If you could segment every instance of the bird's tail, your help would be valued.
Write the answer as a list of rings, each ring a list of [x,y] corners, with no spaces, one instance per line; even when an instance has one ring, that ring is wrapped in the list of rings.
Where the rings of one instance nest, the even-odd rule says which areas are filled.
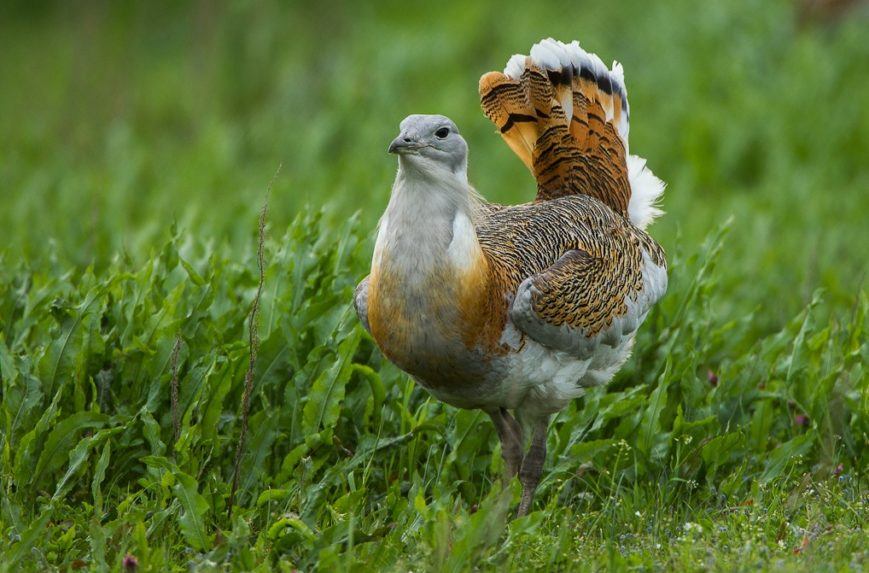
[[[661,212],[654,206],[663,191],[663,184],[645,166],[645,160],[628,156],[629,108],[622,66],[616,62],[609,70],[597,56],[582,49],[576,41],[568,45],[548,38],[533,46],[529,56],[513,55],[503,72],[491,72],[482,76],[479,87],[483,111],[499,129],[504,140],[533,173],[538,183],[538,199],[550,199],[565,195],[582,193],[594,196],[618,211],[630,216],[634,223],[643,227]]]

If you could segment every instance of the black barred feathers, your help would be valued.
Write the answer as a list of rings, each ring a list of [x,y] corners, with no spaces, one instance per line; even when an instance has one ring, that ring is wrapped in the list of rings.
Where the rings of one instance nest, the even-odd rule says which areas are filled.
[[[621,66],[616,64],[609,71],[598,57],[581,49],[577,43],[567,45],[551,40],[545,40],[532,47],[530,56],[514,56],[503,73],[489,72],[481,77],[479,88],[483,111],[495,124],[509,146],[531,170],[537,181],[539,201],[581,194],[594,197],[622,215],[627,212],[631,194],[627,162],[628,104]]]

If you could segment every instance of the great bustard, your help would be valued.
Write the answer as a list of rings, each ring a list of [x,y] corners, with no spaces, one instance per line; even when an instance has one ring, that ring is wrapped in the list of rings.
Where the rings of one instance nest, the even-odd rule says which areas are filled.
[[[440,115],[410,115],[388,150],[398,155],[398,171],[387,208],[380,221],[370,275],[357,286],[355,301],[359,317],[385,355],[438,399],[461,408],[480,408],[489,414],[499,434],[508,477],[518,473],[524,490],[517,514],[527,514],[542,471],[549,417],[584,392],[584,388],[607,383],[629,355],[637,328],[668,286],[664,250],[643,229],[661,212],[654,206],[664,186],[647,168],[643,159],[628,154],[628,103],[621,65],[607,69],[596,55],[585,52],[576,42],[566,45],[548,38],[532,47],[529,56],[513,55],[503,73],[491,72],[482,76],[479,87],[483,111],[538,181],[535,201],[515,206],[492,205],[479,197],[467,180],[467,144],[452,121]],[[523,428],[530,431],[530,445],[524,454]]]

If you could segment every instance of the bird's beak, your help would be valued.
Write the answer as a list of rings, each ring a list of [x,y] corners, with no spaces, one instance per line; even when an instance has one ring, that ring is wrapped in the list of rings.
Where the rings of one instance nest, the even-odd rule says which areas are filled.
[[[388,152],[392,154],[398,154],[400,155],[417,150],[421,147],[419,142],[403,133],[402,133],[391,142],[388,148]]]

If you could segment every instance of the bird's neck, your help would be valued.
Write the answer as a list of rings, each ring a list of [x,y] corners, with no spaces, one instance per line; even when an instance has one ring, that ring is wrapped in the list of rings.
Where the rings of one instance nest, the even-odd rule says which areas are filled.
[[[474,226],[475,211],[479,203],[464,174],[455,174],[451,177],[422,173],[402,163],[396,179],[389,204],[381,220],[372,263],[371,288],[373,299],[370,303],[369,317],[374,335],[383,348],[385,339],[392,338],[395,345],[404,344],[406,340],[422,334],[429,340],[461,335],[463,317],[485,294],[487,282],[487,266]],[[429,328],[425,333],[418,332],[420,328]]]
[[[405,282],[412,283],[425,280],[429,275],[446,273],[461,274],[471,262],[480,257],[481,251],[473,223],[475,210],[478,203],[464,173],[435,174],[420,170],[401,162],[389,203],[380,224],[374,256],[373,267],[386,267]]]

